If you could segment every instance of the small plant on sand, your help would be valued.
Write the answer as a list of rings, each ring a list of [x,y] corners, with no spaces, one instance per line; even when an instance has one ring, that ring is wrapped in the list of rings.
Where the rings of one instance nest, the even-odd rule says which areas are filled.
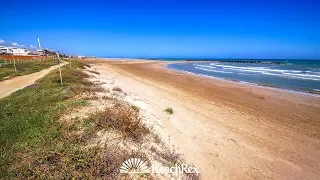
[[[100,73],[95,71],[89,70],[88,71],[88,72],[98,75],[100,75]]]
[[[166,108],[165,111],[166,112],[171,115],[174,113],[172,108]]]
[[[115,87],[111,90],[119,92],[123,92],[123,90],[122,89],[118,87]]]
[[[137,112],[141,111],[139,110],[141,109],[137,106],[133,105],[130,107]]]
[[[133,109],[127,104],[121,102],[117,102],[114,107],[109,107],[105,109],[106,110],[94,114],[89,117],[89,120],[94,123],[94,127],[96,131],[98,131],[104,129],[111,129],[116,131],[120,133],[124,139],[128,138],[137,142],[143,139],[145,135],[149,134],[150,133],[150,129],[144,125],[144,124],[138,113],[138,112]]]

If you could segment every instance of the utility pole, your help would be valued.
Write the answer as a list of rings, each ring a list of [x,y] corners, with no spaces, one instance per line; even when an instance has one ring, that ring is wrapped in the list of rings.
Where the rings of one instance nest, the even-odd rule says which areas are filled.
[[[14,56],[12,56],[14,64],[15,72],[16,74],[17,72],[16,67],[15,60]]]
[[[58,58],[58,63],[60,76],[60,80],[61,86],[63,86],[63,82],[61,70],[60,65],[60,60],[59,53],[56,53]]]

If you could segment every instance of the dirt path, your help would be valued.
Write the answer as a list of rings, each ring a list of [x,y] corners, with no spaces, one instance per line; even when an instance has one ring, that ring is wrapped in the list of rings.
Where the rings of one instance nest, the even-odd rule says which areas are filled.
[[[107,62],[93,66],[101,75],[101,80],[108,80],[128,94],[124,99],[130,101],[141,109],[149,123],[154,125],[155,129],[181,153],[185,156],[186,160],[200,168],[202,179],[319,179],[320,175],[320,126],[319,122],[320,110],[320,98],[306,95],[230,83],[175,72],[163,68],[161,63],[117,63]],[[174,115],[168,115],[163,110],[169,106],[174,110]]]
[[[37,80],[43,77],[50,72],[50,71],[55,69],[58,68],[58,65],[54,66],[52,66],[49,68],[35,73],[22,76],[18,76],[8,80],[0,81],[0,98],[6,97],[7,96],[16,91],[32,84]],[[69,63],[63,62],[65,63],[61,63],[61,67],[62,66]]]

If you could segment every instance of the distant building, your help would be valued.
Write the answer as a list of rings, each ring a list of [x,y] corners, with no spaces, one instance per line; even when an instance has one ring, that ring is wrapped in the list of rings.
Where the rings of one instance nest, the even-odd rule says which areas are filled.
[[[9,53],[9,48],[4,46],[0,46],[0,54],[5,54]]]
[[[37,54],[41,56],[42,55],[44,55],[44,51],[40,49],[38,49],[37,52]]]
[[[29,55],[29,51],[28,50],[23,48],[18,48],[14,47],[11,49],[9,49],[9,54],[16,55],[20,55],[25,56]]]
[[[25,56],[29,55],[30,52],[27,49],[14,47],[9,47],[1,46],[0,49],[0,54],[4,54],[19,55]]]

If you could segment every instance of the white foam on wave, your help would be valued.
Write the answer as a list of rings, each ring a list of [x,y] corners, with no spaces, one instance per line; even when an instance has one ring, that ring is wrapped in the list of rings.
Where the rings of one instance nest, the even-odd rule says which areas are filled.
[[[248,75],[245,73],[239,73],[241,72],[245,72],[255,74],[255,73],[259,73],[264,75],[268,75],[282,77],[292,79],[309,80],[316,81],[320,81],[320,72],[310,71],[303,71],[297,70],[277,69],[272,69],[265,67],[245,67],[239,66],[225,65],[210,63],[210,66],[207,68],[214,67],[221,67],[223,72],[231,72],[239,74]],[[227,70],[228,71],[223,71],[223,70]]]
[[[266,71],[271,72],[277,72],[282,73],[286,72],[295,73],[302,73],[302,71],[296,70],[292,70],[276,69],[272,69],[264,67],[240,67],[236,66],[222,65],[216,65],[214,66],[222,67],[224,69],[237,70],[241,71],[254,72],[262,72]]]
[[[217,67],[214,67],[206,65],[195,64],[196,67],[201,67],[214,69]]]
[[[212,72],[223,73],[228,74],[232,74],[233,72],[217,71],[219,70],[217,70],[207,69],[199,67],[195,67],[196,69],[200,69],[206,71]]]
[[[252,74],[240,73],[242,72],[236,74],[243,75],[252,75]]]
[[[320,81],[320,78],[305,77],[301,76],[286,74],[287,73],[279,74],[272,73],[266,72],[264,72],[261,74],[275,76],[284,77],[292,79],[296,79],[307,80]]]
[[[259,86],[259,84],[249,82],[241,81],[237,81],[242,84],[247,84],[252,85]]]
[[[284,74],[297,76],[308,77],[320,78],[320,76],[312,74],[303,74],[289,73],[282,73]]]
[[[265,71],[257,70],[243,69],[237,69],[237,71],[246,72],[254,72],[261,73]],[[229,70],[233,70],[235,69],[227,68],[223,68]]]

